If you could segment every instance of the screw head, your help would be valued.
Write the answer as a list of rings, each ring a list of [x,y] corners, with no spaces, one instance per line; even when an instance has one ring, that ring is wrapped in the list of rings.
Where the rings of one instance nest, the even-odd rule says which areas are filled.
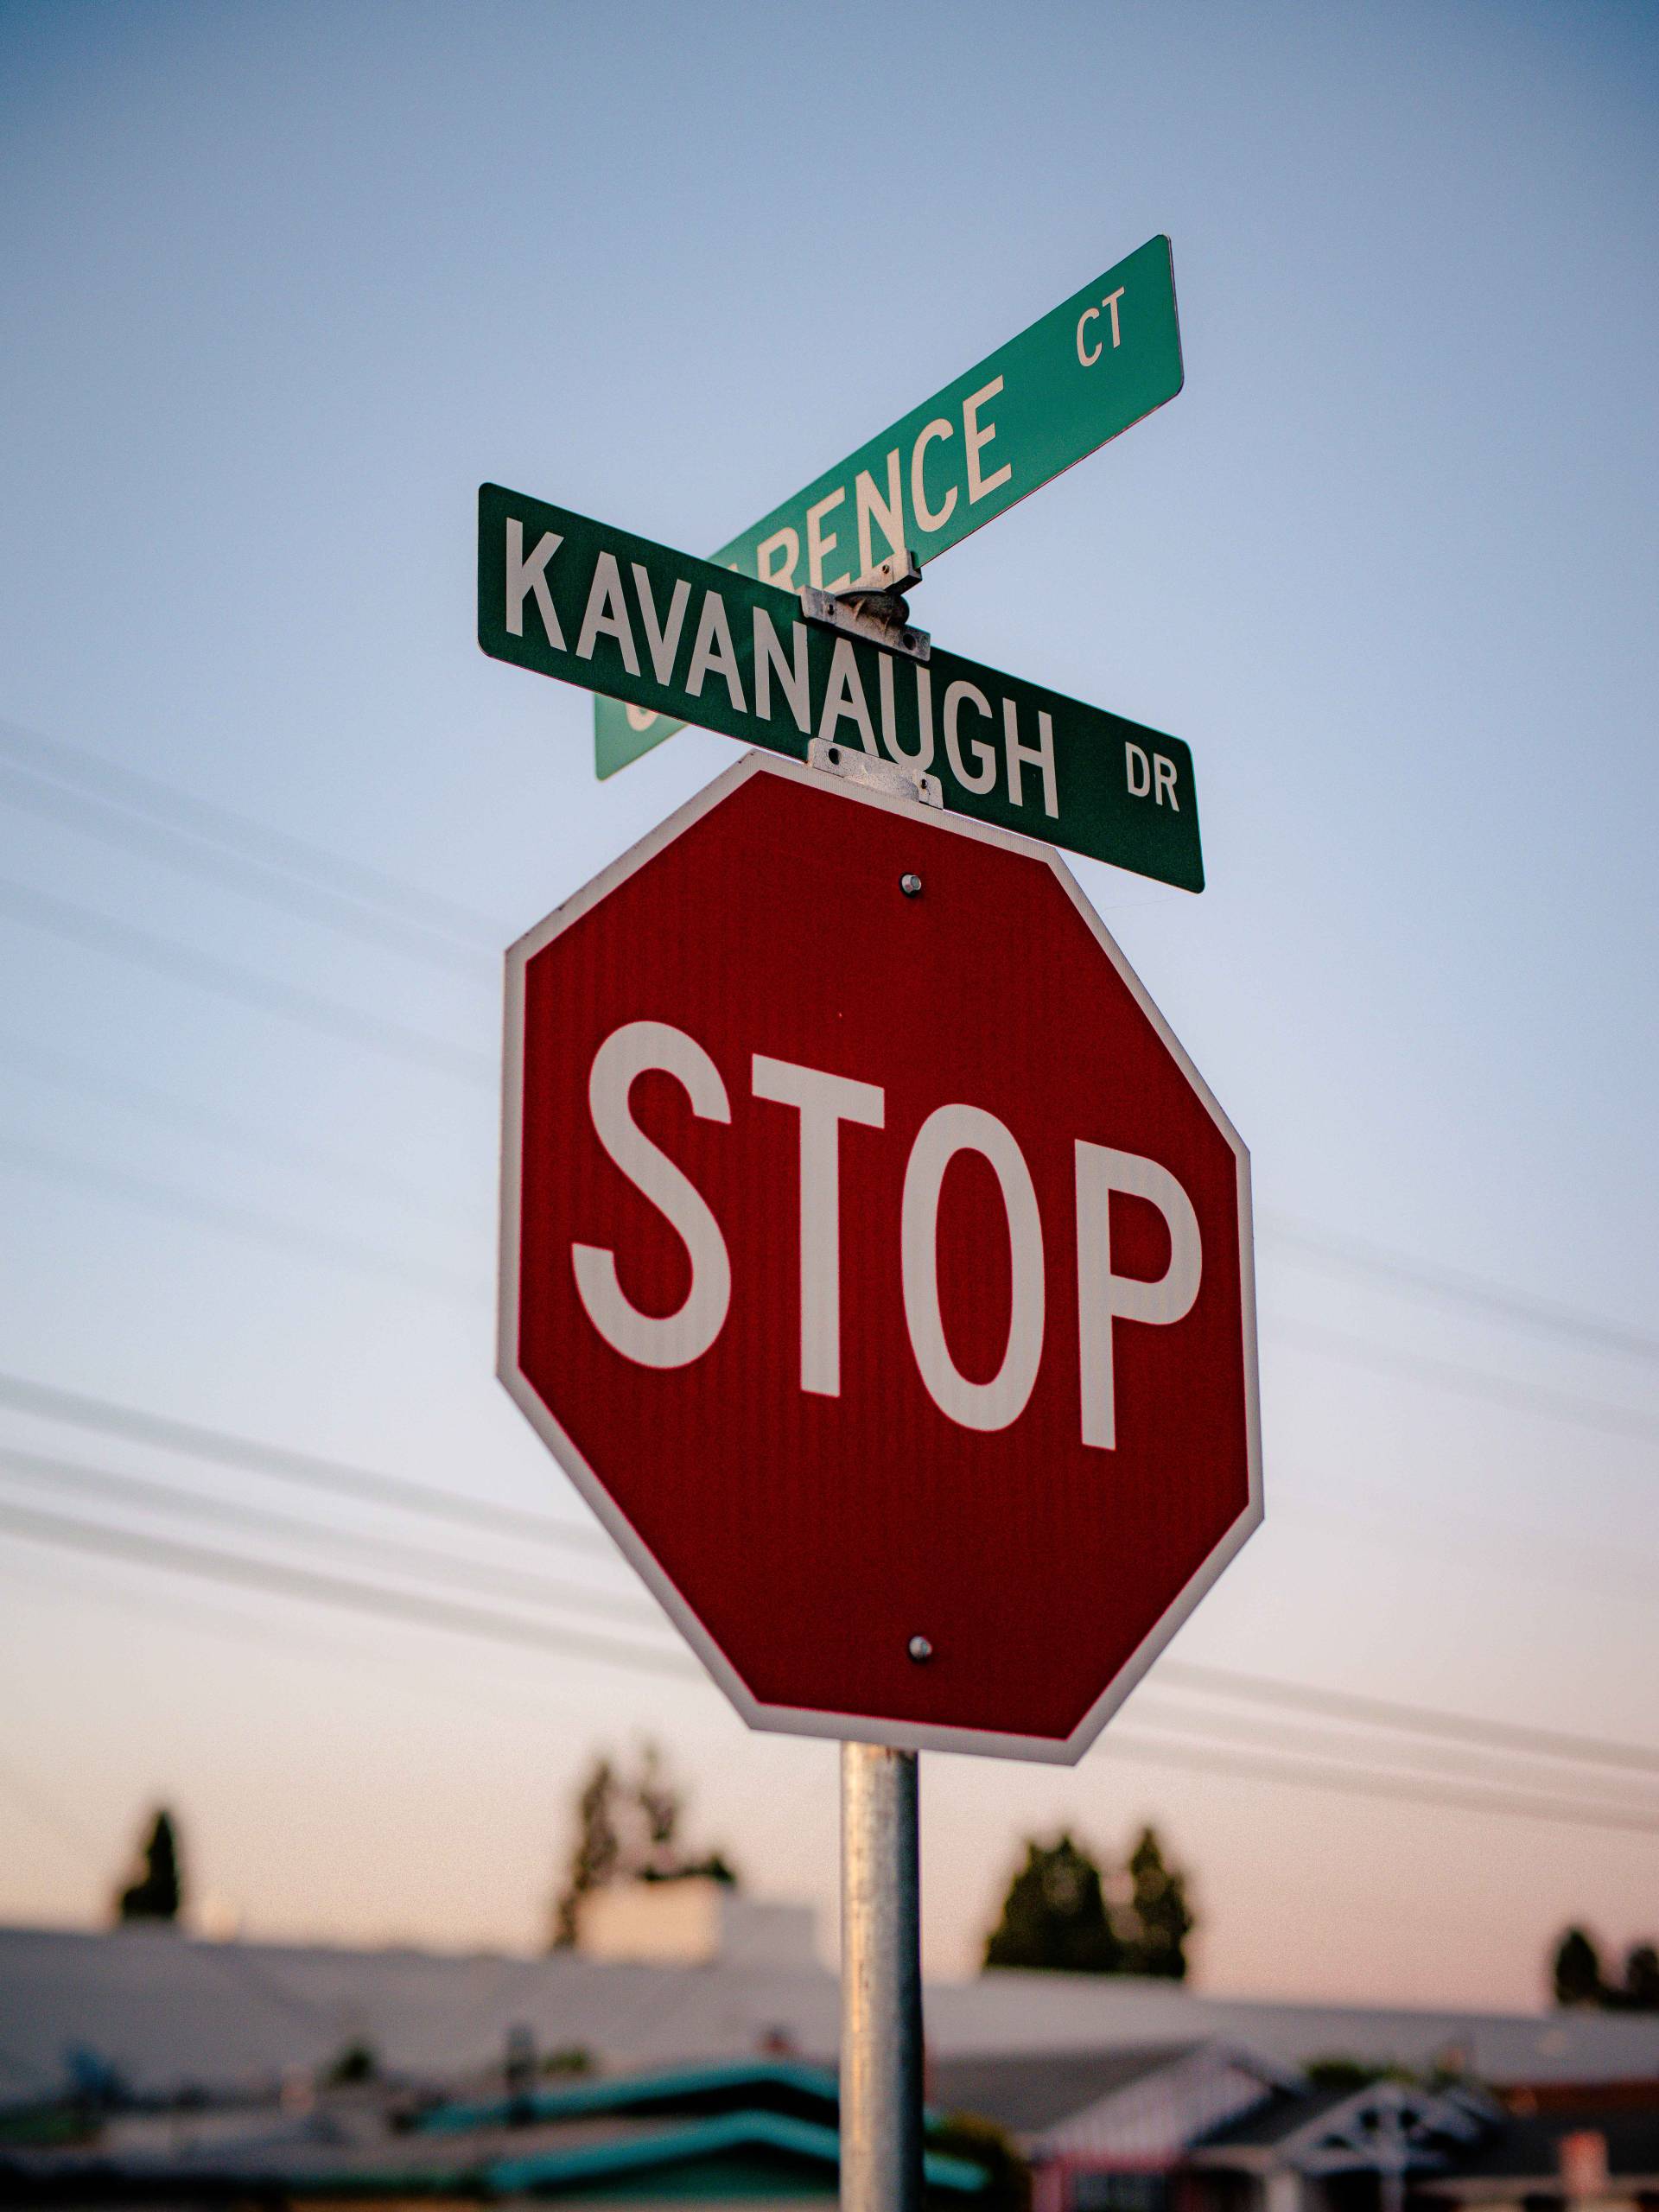
[[[907,1646],[908,1656],[913,1662],[923,1663],[931,1659],[933,1649],[930,1641],[924,1636],[915,1635],[909,1639]]]
[[[915,873],[906,872],[900,876],[899,887],[903,894],[908,898],[915,898],[920,895],[923,889],[922,879]]]

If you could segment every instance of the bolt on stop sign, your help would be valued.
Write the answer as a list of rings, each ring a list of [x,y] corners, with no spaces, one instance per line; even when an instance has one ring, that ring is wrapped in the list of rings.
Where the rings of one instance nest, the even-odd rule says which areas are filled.
[[[1075,1760],[1262,1517],[1248,1153],[1060,861],[1043,847],[768,756],[751,753],[518,943],[509,952],[499,1371],[510,1391],[745,1718],[760,1728],[1065,1762]]]

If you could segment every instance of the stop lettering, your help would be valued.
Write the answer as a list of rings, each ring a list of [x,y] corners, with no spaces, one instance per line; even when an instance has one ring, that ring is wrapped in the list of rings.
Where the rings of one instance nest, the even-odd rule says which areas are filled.
[[[502,1379],[740,1709],[753,1725],[899,1744],[1073,1760],[1261,1517],[1247,1154],[1061,863],[1040,846],[752,754],[514,947],[509,957],[501,1337]]]

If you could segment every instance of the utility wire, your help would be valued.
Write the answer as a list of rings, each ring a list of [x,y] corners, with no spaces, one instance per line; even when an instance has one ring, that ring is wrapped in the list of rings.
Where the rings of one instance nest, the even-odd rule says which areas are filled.
[[[315,993],[143,931],[52,895],[6,880],[0,880],[0,915],[72,943],[104,952],[269,1013],[275,1013],[336,1039],[367,1046],[381,1052],[494,1090],[499,1079],[494,1058],[453,1044],[401,1022],[368,1014]]]
[[[376,911],[345,894],[301,881],[244,854],[230,854],[200,841],[196,835],[144,819],[41,779],[35,772],[0,759],[0,801],[111,845],[137,851],[150,860],[391,950],[475,978],[487,977],[499,969],[499,961],[429,927]]]
[[[238,1206],[122,1168],[73,1159],[48,1147],[0,1135],[0,1162],[58,1181],[100,1191],[148,1208],[291,1253],[320,1257],[403,1283],[476,1313],[487,1303],[487,1286],[450,1270],[395,1255],[374,1244]]]
[[[305,1517],[276,1513],[184,1488],[35,1452],[0,1448],[0,1480],[7,1476],[115,1503],[196,1520],[213,1521],[276,1539],[354,1554],[377,1564],[533,1605],[589,1611],[645,1628],[660,1624],[661,1616],[637,1597],[548,1579],[385,1537],[336,1528]]]
[[[1630,1328],[1561,1303],[1507,1288],[1471,1272],[1414,1258],[1350,1235],[1323,1230],[1278,1213],[1257,1220],[1268,1240],[1297,1254],[1317,1267],[1376,1277],[1439,1300],[1473,1306],[1500,1319],[1556,1333],[1592,1348],[1659,1363],[1659,1335]]]
[[[501,1535],[616,1556],[610,1541],[601,1531],[538,1512],[465,1496],[420,1482],[60,1389],[0,1370],[0,1402],[13,1409],[324,1491]]]
[[[43,1147],[0,1136],[0,1160],[54,1179],[97,1187],[147,1206],[287,1250],[311,1253],[421,1287],[472,1308],[487,1300],[487,1287],[442,1268],[388,1252],[382,1247],[269,1216],[105,1165],[78,1161]],[[1552,1391],[1541,1386],[1494,1376],[1471,1367],[1379,1345],[1314,1325],[1278,1322],[1265,1329],[1266,1340],[1305,1344],[1377,1370],[1404,1369],[1466,1394],[1487,1396],[1506,1405],[1536,1408],[1559,1419],[1624,1435],[1659,1437],[1659,1422],[1632,1409]]]
[[[1158,1678],[1165,1683],[1255,1702],[1302,1709],[1387,1728],[1441,1737],[1447,1739],[1537,1752],[1550,1758],[1659,1774],[1659,1750],[1530,1726],[1476,1718],[1354,1693],[1330,1690],[1176,1660],[1163,1659],[1156,1662]]]
[[[1211,1704],[1194,1705],[1163,1699],[1143,1685],[1137,1692],[1128,1718],[1161,1728],[1294,1754],[1403,1772],[1408,1779],[1453,1777],[1460,1782],[1533,1790],[1556,1790],[1566,1781],[1580,1784],[1589,1778],[1563,1776],[1560,1768],[1535,1755],[1525,1759],[1433,1739],[1423,1741],[1344,1734],[1327,1726],[1278,1721],[1262,1713]],[[1659,1800],[1650,1779],[1597,1774],[1595,1789],[1635,1793],[1605,1801],[1659,1817]]]
[[[260,1535],[367,1556],[372,1562],[543,1607],[588,1610],[636,1625],[652,1626],[659,1618],[640,1600],[508,1569],[232,1503],[202,1493],[37,1453],[0,1449],[0,1472],[89,1497],[198,1520],[210,1520]],[[1151,1718],[1154,1725],[1234,1738],[1241,1732],[1273,1747],[1352,1763],[1376,1750],[1319,1730],[1275,1728],[1250,1716],[1147,1700],[1136,1700],[1135,1716]],[[1437,1753],[1434,1746],[1407,1743],[1391,1756],[1428,1764],[1469,1758],[1466,1748]],[[1539,1782],[1536,1770],[1511,1768],[1475,1777],[1482,1782],[1526,1787]]]
[[[156,820],[175,824],[244,855],[448,932],[461,941],[493,953],[517,932],[471,908],[358,861],[328,851],[289,832],[259,823],[76,746],[0,720],[0,747],[35,771],[98,794]]]
[[[1473,1561],[1465,1551],[1457,1563],[1461,1574],[1473,1563],[1482,1573],[1508,1574],[1526,1581],[1541,1581],[1612,1601],[1651,1606],[1659,1581],[1659,1559],[1633,1548],[1621,1555],[1609,1548],[1587,1546],[1534,1529],[1516,1529],[1448,1506],[1438,1498],[1427,1516],[1413,1508],[1409,1517],[1402,1517],[1399,1497],[1382,1499],[1375,1485],[1360,1485],[1360,1500],[1344,1508],[1329,1505],[1322,1486],[1300,1488],[1276,1471],[1273,1477],[1271,1526],[1302,1525],[1350,1540],[1360,1531],[1368,1543],[1382,1542],[1421,1560],[1426,1518],[1452,1537],[1478,1548]],[[1354,1488],[1351,1477],[1344,1483],[1344,1496]]]
[[[1642,1412],[1524,1381],[1496,1376],[1466,1363],[1387,1346],[1318,1324],[1280,1320],[1263,1327],[1267,1340],[1299,1344],[1375,1371],[1413,1373],[1450,1390],[1523,1410],[1541,1412],[1560,1421],[1583,1425],[1603,1433],[1645,1440],[1659,1440],[1659,1421]]]
[[[1228,1774],[1338,1794],[1428,1804],[1485,1814],[1644,1834],[1659,1834],[1659,1815],[1649,1818],[1620,1808],[1580,1804],[1570,1801],[1409,1781],[1379,1771],[1302,1764],[1263,1755],[1171,1742],[1125,1731],[1111,1731],[1102,1738],[1108,1754],[1209,1774]]]
[[[165,857],[223,880],[226,873],[204,847],[177,842],[181,822],[194,839],[212,837],[270,868],[272,854],[313,880],[351,883],[351,896],[426,915],[442,914],[473,944],[499,944],[507,930],[462,908],[194,798],[88,753],[0,722],[0,747],[24,762],[24,772],[0,768],[0,794],[75,817],[77,826],[162,851],[144,823],[42,782],[43,774],[116,794],[118,804],[167,823]],[[22,922],[305,1023],[316,1030],[494,1088],[495,1062],[404,1024],[377,1017],[22,886],[0,882],[0,911]],[[1659,1359],[1659,1338],[1450,1269],[1274,1216],[1269,1234],[1315,1262],[1364,1274],[1645,1359]],[[1401,1368],[1456,1389],[1624,1435],[1659,1437],[1659,1423],[1641,1413],[1488,1375],[1467,1365],[1388,1349],[1313,1325],[1287,1324],[1274,1333],[1374,1369]],[[327,918],[341,919],[355,910],[337,901]],[[239,868],[229,874],[240,889],[253,884]]]
[[[641,1601],[513,1571],[226,1501],[199,1492],[37,1453],[0,1449],[0,1471],[88,1496],[221,1522],[263,1535],[365,1554],[374,1562],[459,1583],[498,1597],[516,1596],[532,1605],[594,1611],[639,1625],[652,1624],[656,1617]],[[1261,1740],[1264,1726],[1277,1747],[1340,1758],[1351,1751],[1350,1745],[1324,1731],[1274,1731],[1252,1717],[1153,1701],[1149,1715],[1158,1724],[1207,1733],[1254,1732]],[[1394,1756],[1435,1764],[1433,1747],[1407,1743]],[[1535,1772],[1510,1770],[1486,1779],[1523,1785],[1539,1779]],[[1457,1751],[1442,1756],[1468,1758],[1461,1741]],[[1145,1696],[1137,1701],[1137,1714],[1148,1711]],[[1560,1756],[1553,1745],[1546,1757]]]
[[[467,1287],[459,1277],[372,1245],[277,1219],[106,1166],[79,1162],[20,1141],[0,1138],[0,1153],[35,1173],[103,1187],[128,1198],[286,1249],[319,1250],[327,1257],[413,1282],[470,1305],[488,1296],[482,1284]],[[1552,1390],[1544,1386],[1496,1376],[1469,1365],[1376,1344],[1317,1325],[1281,1320],[1263,1325],[1268,1344],[1284,1342],[1338,1357],[1375,1371],[1413,1373],[1452,1390],[1618,1435],[1659,1439],[1659,1421],[1632,1408]],[[3,909],[5,888],[0,884],[0,910]]]
[[[670,1647],[635,1643],[343,1576],[0,1503],[0,1532],[54,1547],[98,1553],[140,1564],[231,1582],[277,1594],[378,1614],[400,1621],[504,1641],[679,1678],[704,1679],[695,1662]]]
[[[247,1586],[409,1622],[610,1662],[682,1680],[702,1680],[701,1669],[677,1654],[553,1628],[473,1607],[459,1605],[216,1550],[0,1505],[0,1530],[37,1541]],[[1605,1829],[1659,1834],[1659,1815],[1649,1819],[1624,1807],[1437,1784],[1374,1770],[1323,1766],[1118,1732],[1105,1740],[1117,1754],[1208,1772],[1229,1773],[1375,1798],[1379,1797]]]
[[[291,1135],[278,1137],[235,1116],[178,1097],[161,1089],[128,1078],[118,1082],[79,1058],[10,1033],[0,1033],[0,1065],[45,1084],[173,1128],[360,1192],[369,1186],[397,1198],[403,1205],[430,1206],[431,1189],[390,1171],[367,1155],[347,1154]]]
[[[611,1542],[601,1532],[520,1509],[470,1498],[429,1485],[52,1386],[0,1370],[0,1403],[24,1413],[403,1510],[539,1541],[612,1553]],[[1659,1750],[1300,1685],[1166,1657],[1157,1662],[1157,1679],[1164,1684],[1270,1703],[1497,1748],[1540,1751],[1553,1758],[1659,1773]]]

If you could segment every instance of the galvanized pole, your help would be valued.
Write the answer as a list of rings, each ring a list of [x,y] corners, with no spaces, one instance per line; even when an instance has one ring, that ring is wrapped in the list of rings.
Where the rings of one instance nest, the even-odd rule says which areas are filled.
[[[922,2024],[919,1942],[917,1754],[848,1741],[842,1745],[842,1912],[841,2205],[843,2212],[918,2212],[922,2193]]]

